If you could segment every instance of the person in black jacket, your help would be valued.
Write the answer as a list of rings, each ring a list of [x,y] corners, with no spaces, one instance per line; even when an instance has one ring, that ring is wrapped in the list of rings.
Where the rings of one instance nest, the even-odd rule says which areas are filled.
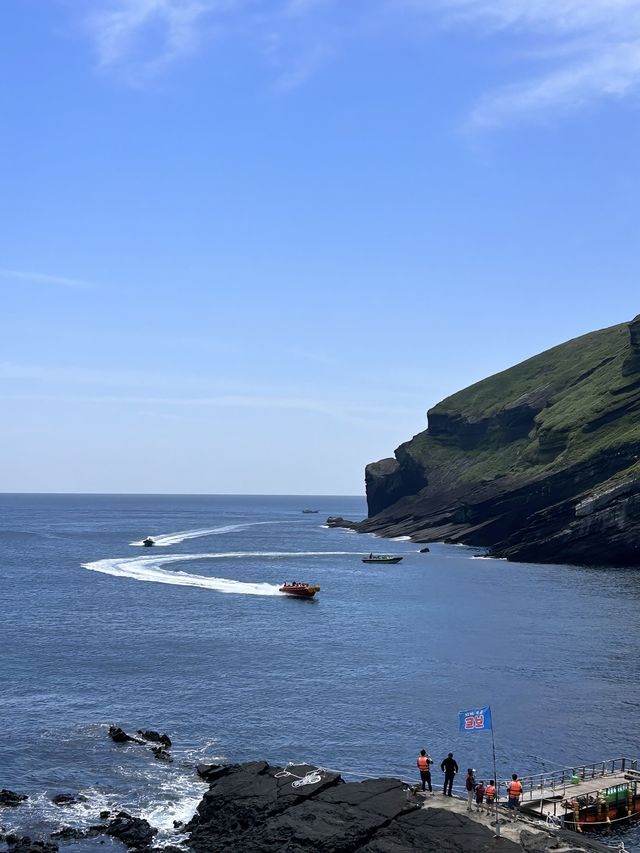
[[[458,773],[458,766],[453,756],[453,753],[449,753],[447,757],[441,762],[441,770],[445,773],[443,794],[452,797],[452,787],[455,775]]]

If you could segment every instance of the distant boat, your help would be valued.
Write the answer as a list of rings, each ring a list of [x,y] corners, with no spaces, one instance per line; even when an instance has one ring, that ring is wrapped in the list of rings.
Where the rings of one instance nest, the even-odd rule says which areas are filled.
[[[296,597],[305,598],[313,598],[316,593],[320,591],[320,586],[315,585],[311,585],[305,582],[300,582],[295,581],[291,582],[285,582],[279,589],[280,592]]]
[[[315,514],[319,512],[319,510],[306,508],[301,511],[305,514]]]
[[[147,547],[151,547],[155,544],[155,540],[151,537],[149,536],[142,540],[142,542],[143,546]]]
[[[362,563],[373,563],[396,564],[400,562],[403,558],[402,556],[386,555],[381,554],[379,555],[371,553],[369,556],[362,559]]]

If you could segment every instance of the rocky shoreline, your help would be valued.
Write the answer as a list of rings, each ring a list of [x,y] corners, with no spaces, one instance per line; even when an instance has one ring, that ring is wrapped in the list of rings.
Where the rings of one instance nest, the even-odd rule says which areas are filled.
[[[450,853],[487,853],[497,848],[505,853],[524,850],[533,853],[549,850],[567,853],[586,850],[607,851],[602,844],[568,833],[554,833],[536,830],[523,823],[497,841],[490,817],[474,819],[455,810],[455,801],[437,797],[427,799],[413,787],[393,778],[370,779],[358,782],[346,782],[338,773],[306,765],[271,766],[265,761],[225,765],[199,765],[193,769],[209,786],[188,825],[176,825],[175,844],[157,845],[157,830],[145,819],[125,812],[96,814],[96,824],[83,829],[66,826],[42,839],[3,833],[1,822],[3,809],[19,809],[28,796],[3,789],[0,793],[0,843],[8,853],[54,853],[65,846],[92,839],[104,844],[104,838],[112,838],[134,853],[222,853],[229,851],[254,851],[292,853],[406,853],[417,850]],[[153,732],[139,732],[141,739],[112,727],[110,734],[115,743],[159,744],[168,751],[171,739]],[[73,796],[61,795],[56,802],[62,807],[75,801]]]

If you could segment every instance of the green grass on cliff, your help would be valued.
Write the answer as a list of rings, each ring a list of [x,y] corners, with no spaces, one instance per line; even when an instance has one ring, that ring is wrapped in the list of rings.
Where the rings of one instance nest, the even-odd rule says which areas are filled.
[[[640,374],[624,375],[623,364],[630,352],[629,324],[622,324],[582,336],[547,351],[453,395],[437,405],[430,414],[446,415],[458,422],[490,421],[502,412],[529,400],[538,400],[541,407],[528,437],[510,441],[499,441],[491,432],[471,449],[463,449],[462,444],[423,432],[402,447],[425,467],[429,478],[436,477],[443,486],[463,483],[476,484],[506,476],[516,480],[546,474],[583,461],[597,453],[640,441]]]
[[[590,333],[557,346],[508,369],[479,382],[445,399],[434,408],[435,412],[451,414],[461,413],[468,418],[484,418],[495,414],[508,403],[548,386],[557,394],[565,389],[605,359],[628,352],[629,335],[628,324],[621,324],[606,329]]]

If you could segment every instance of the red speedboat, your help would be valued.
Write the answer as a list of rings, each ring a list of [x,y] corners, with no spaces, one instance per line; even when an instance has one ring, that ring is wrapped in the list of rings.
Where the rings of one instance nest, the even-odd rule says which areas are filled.
[[[279,589],[280,592],[293,596],[303,598],[313,598],[316,593],[320,591],[320,586],[307,584],[309,583],[293,581],[294,582],[285,582]]]

